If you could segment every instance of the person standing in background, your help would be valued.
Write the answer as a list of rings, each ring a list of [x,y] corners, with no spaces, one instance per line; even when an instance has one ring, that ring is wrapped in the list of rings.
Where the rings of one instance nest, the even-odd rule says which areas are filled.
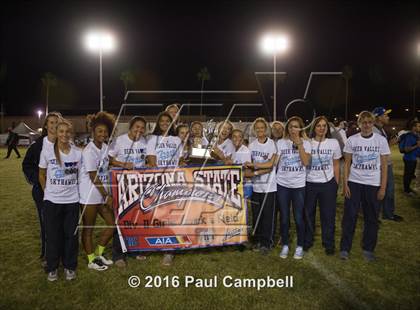
[[[412,120],[409,124],[408,128],[411,132],[406,133],[404,137],[401,138],[400,146],[400,150],[403,150],[404,154],[403,158],[404,164],[404,174],[403,178],[404,192],[407,196],[416,197],[416,193],[410,188],[411,181],[415,178],[415,172],[417,163],[417,159],[420,155],[420,121]]]
[[[394,183],[394,178],[392,160],[391,156],[388,156],[388,175],[385,196],[383,200],[381,201],[382,217],[385,220],[390,220],[398,222],[402,221],[404,219],[402,217],[394,213],[395,208]],[[375,118],[375,124],[373,128],[373,132],[378,134],[384,137],[388,141],[389,147],[397,144],[397,140],[395,137],[389,138],[385,130],[384,131],[384,126],[388,125],[390,119],[388,114],[393,110],[387,110],[382,107],[376,107],[373,111]]]
[[[6,144],[8,147],[8,149],[6,157],[3,159],[7,159],[9,158],[12,151],[13,150],[14,150],[17,156],[17,158],[20,158],[21,156],[17,148],[17,145],[19,141],[19,137],[17,133],[13,132],[12,128],[8,128],[8,132],[9,134],[7,139]]]

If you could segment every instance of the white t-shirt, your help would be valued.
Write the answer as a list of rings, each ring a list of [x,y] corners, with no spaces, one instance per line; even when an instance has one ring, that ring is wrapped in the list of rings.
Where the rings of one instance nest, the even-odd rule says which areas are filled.
[[[361,132],[350,137],[349,137],[343,151],[346,153],[352,154],[352,163],[350,169],[349,181],[361,184],[376,186],[380,186],[381,173],[380,168],[381,164],[380,159],[380,155],[389,155],[390,151],[387,140],[383,137],[375,133],[369,138],[362,137]]]
[[[333,160],[341,159],[342,155],[341,150],[338,141],[335,139],[326,139],[320,143],[312,138],[311,143],[312,147],[311,152],[311,160],[310,164],[307,168],[307,176],[306,178],[307,182],[318,183],[325,183],[330,181],[334,176],[333,164]]]
[[[82,153],[81,167],[79,177],[79,182],[80,204],[103,204],[104,202],[103,196],[92,182],[88,172],[97,171],[97,176],[107,191],[108,191],[109,177],[109,161],[107,149],[108,146],[103,142],[102,147],[100,150],[93,142],[90,142],[84,149]]]
[[[271,156],[277,155],[277,150],[273,139],[267,138],[266,142],[262,144],[257,139],[252,142],[249,146],[251,153],[251,158],[253,163],[263,163],[268,161],[273,157]],[[276,170],[274,167],[271,172],[266,174],[255,176],[252,179],[254,192],[261,193],[273,192],[277,191],[276,180]]]
[[[134,164],[135,168],[140,168],[145,166],[146,152],[147,142],[144,137],[140,137],[140,139],[136,141],[131,140],[128,136],[128,134],[125,134],[118,137],[115,142],[111,146],[109,152],[109,156],[110,156],[121,162],[130,162]]]
[[[288,139],[280,139],[277,143],[278,152],[279,158],[280,156],[277,171],[277,184],[287,188],[298,188],[305,187],[306,181],[306,168],[301,161],[298,148],[294,146],[292,141]],[[311,143],[306,140],[302,140],[305,153],[310,154],[311,152]]]
[[[251,153],[249,149],[244,145],[242,145],[237,151],[236,150],[232,156],[232,160],[234,164],[242,165],[246,162],[251,162]]]
[[[156,163],[158,167],[178,166],[180,157],[181,157],[183,150],[183,145],[180,138],[175,136],[167,136],[165,137],[161,136],[151,135],[148,140],[146,154],[156,156]]]
[[[52,148],[54,147],[54,143],[49,141],[48,138],[48,136],[46,136],[43,138],[43,142],[42,149],[52,147]]]
[[[248,147],[244,145],[240,145],[242,146],[232,155],[232,158],[233,164],[238,165],[242,165],[246,162],[252,162],[251,155],[251,153]],[[250,178],[245,178],[245,176],[243,176],[244,181],[245,179],[245,184],[252,186],[252,183]]]
[[[231,156],[235,152],[235,148],[231,140],[232,139],[227,138],[223,143],[219,144],[217,144],[217,146],[223,153],[225,157]]]
[[[71,145],[69,154],[60,153],[61,165],[58,164],[54,151],[54,147],[47,147],[42,149],[40,156],[39,168],[47,169],[46,178],[46,184],[44,194],[44,199],[52,202],[58,204],[76,203],[79,202],[78,179],[78,174],[81,163],[81,150],[75,146]]]

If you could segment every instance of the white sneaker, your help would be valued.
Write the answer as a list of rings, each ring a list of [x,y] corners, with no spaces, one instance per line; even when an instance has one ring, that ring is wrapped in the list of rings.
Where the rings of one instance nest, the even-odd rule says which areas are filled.
[[[105,257],[101,255],[102,256],[97,256],[96,259],[99,259],[102,263],[104,265],[109,266],[113,264],[113,261],[105,258]]]
[[[295,259],[302,259],[304,254],[303,247],[298,246],[295,251],[294,258]]]
[[[282,248],[282,249],[279,256],[284,259],[286,259],[288,255],[289,249],[290,248],[286,245],[285,244]]]
[[[88,268],[91,269],[99,271],[104,271],[108,269],[108,266],[104,265],[100,259],[96,258],[92,261],[92,262],[88,264]]]
[[[49,272],[48,275],[47,279],[52,282],[58,280],[58,273],[57,268],[56,270]]]
[[[68,281],[72,280],[76,278],[76,274],[75,271],[68,269],[64,269],[65,277],[67,281],[68,279]]]

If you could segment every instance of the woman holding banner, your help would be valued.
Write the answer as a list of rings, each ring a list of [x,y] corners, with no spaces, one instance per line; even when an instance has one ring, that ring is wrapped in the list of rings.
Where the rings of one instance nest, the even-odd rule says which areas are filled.
[[[309,164],[311,152],[311,145],[307,138],[304,128],[303,120],[300,117],[294,116],[287,121],[283,138],[277,142],[279,161],[277,169],[277,203],[280,209],[280,227],[282,247],[280,258],[287,258],[289,250],[289,231],[290,203],[292,203],[293,212],[296,226],[297,236],[297,245],[294,256],[295,259],[303,259],[303,251],[305,230],[304,221],[304,207],[306,174],[306,166]]]
[[[152,167],[158,167],[165,168],[170,167],[175,168],[179,166],[179,162],[182,161],[182,143],[180,138],[176,134],[172,126],[171,125],[173,121],[171,115],[167,112],[161,112],[158,116],[154,130],[148,140],[146,153],[147,157],[147,166]],[[174,257],[173,253],[165,253],[162,262],[163,266],[168,266],[172,265]]]
[[[113,236],[114,230],[114,217],[112,207],[112,198],[110,194],[109,183],[109,170],[108,145],[105,143],[111,134],[115,124],[115,116],[104,111],[96,114],[88,117],[88,121],[91,129],[93,140],[84,149],[82,153],[82,161],[79,186],[80,202],[82,209],[83,221],[82,240],[85,251],[87,255],[89,269],[100,271],[108,269],[108,266],[113,264],[113,261],[106,259],[103,255],[106,246]],[[95,252],[92,240],[93,228],[95,225],[97,213],[103,218],[107,227],[102,233]]]
[[[337,192],[340,176],[340,167],[341,149],[337,139],[331,139],[331,133],[328,121],[325,116],[320,116],[315,119],[312,126],[311,135],[311,161],[307,173],[305,197],[305,231],[304,252],[312,247],[313,243],[315,228],[316,206],[319,201],[319,207],[322,235],[322,244],[327,255],[333,255],[335,251],[335,238],[334,240]]]
[[[146,152],[147,142],[145,136],[146,126],[147,124],[145,119],[140,116],[134,116],[129,122],[129,132],[120,136],[115,141],[110,147],[109,153],[110,165],[116,167],[127,169],[141,168],[145,166],[146,160]],[[126,263],[125,256],[122,252],[118,232],[116,229],[113,239],[113,260],[118,267],[125,267]],[[145,260],[147,257],[143,255],[137,255],[136,259],[141,260]]]
[[[239,129],[234,129],[232,132],[232,142],[235,148],[235,151],[233,155],[232,159],[224,163],[226,164],[243,165],[248,162],[248,163],[252,161],[251,157],[251,153],[248,147],[243,144],[244,136],[243,132]],[[244,179],[243,186],[244,196],[246,199],[250,199],[252,195],[253,186],[250,178],[254,176],[253,172],[249,169],[245,169],[243,172]]]
[[[252,183],[253,183],[252,206],[255,249],[265,256],[269,251],[273,245],[274,209],[276,186],[275,180],[276,178],[275,164],[278,157],[276,147],[274,141],[268,137],[269,133],[269,125],[264,118],[257,118],[252,125],[256,138],[249,146],[252,162],[248,162],[244,165],[248,168],[254,169]]]

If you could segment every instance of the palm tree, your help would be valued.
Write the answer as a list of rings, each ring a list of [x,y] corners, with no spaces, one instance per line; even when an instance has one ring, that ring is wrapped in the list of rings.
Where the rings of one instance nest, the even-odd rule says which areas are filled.
[[[135,77],[134,73],[130,70],[126,70],[122,72],[121,71],[120,80],[123,82],[124,86],[124,94],[126,94],[129,88],[129,86],[135,83]]]
[[[129,86],[134,84],[135,82],[135,77],[134,73],[130,70],[126,70],[122,72],[121,71],[120,80],[123,82],[124,86],[124,96],[125,96],[129,88]],[[124,116],[125,114],[125,106],[124,108]]]
[[[49,103],[49,99],[50,87],[56,87],[58,83],[57,77],[52,73],[50,72],[46,72],[41,79],[42,83],[46,90],[46,104],[45,115],[49,114],[48,113]]]
[[[202,114],[203,94],[204,84],[204,82],[210,80],[210,74],[206,66],[200,69],[201,70],[197,73],[197,77],[201,82],[201,95],[200,112],[200,117]]]
[[[345,105],[345,119],[347,122],[348,118],[348,110],[349,92],[349,83],[352,78],[353,74],[352,69],[349,65],[345,65],[342,71],[343,73],[343,77],[345,81],[346,85]]]

